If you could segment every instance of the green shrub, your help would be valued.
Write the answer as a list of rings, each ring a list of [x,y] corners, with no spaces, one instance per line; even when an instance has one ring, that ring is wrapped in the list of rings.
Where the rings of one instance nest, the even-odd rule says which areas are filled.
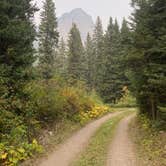
[[[31,100],[33,103],[33,108],[35,111],[35,115],[38,120],[42,122],[50,123],[58,119],[60,117],[58,116],[63,116],[63,111],[62,109],[65,102],[65,99],[60,94],[61,88],[58,84],[56,80],[51,80],[46,83],[45,81],[35,81],[33,82],[28,85],[26,90],[30,92],[31,96]]]
[[[30,138],[28,127],[25,122],[23,117],[21,116],[16,115],[16,114],[9,111],[0,111],[0,127],[1,125],[0,132],[0,142],[1,140],[0,147],[0,165],[4,166],[8,165],[9,166],[14,166],[18,164],[18,162],[26,159],[31,156],[36,152],[41,152],[42,148],[40,145],[38,145],[37,141],[33,140],[30,144],[29,141],[29,136]]]
[[[57,77],[49,80],[35,80],[27,84],[24,89],[24,94],[28,94],[28,100],[25,95],[25,100],[20,101],[17,97],[11,99],[10,104],[14,107],[19,108],[18,111],[13,111],[7,106],[8,101],[0,99],[0,142],[0,165],[9,165],[13,166],[33,155],[34,153],[43,151],[41,147],[34,138],[36,138],[39,128],[47,126],[53,123],[67,119],[78,123],[85,124],[88,120],[96,118],[107,112],[106,108],[101,100],[93,90],[93,92],[89,92],[86,86],[81,82],[76,82],[72,85],[63,80],[61,77]]]
[[[19,141],[17,146],[13,146],[9,145],[6,143],[0,143],[0,164],[3,166],[13,166],[18,165],[19,162],[24,160],[28,158],[29,157],[33,156],[33,154],[37,152],[40,153],[43,151],[42,147],[38,144],[36,140],[35,139],[31,142],[33,143],[23,142],[20,145]]]

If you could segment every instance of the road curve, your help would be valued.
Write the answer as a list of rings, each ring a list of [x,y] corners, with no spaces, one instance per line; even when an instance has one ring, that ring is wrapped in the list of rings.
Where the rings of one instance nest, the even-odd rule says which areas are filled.
[[[121,114],[121,112],[114,112],[116,113],[111,113],[101,118],[90,123],[76,133],[63,144],[54,152],[51,154],[39,164],[37,165],[40,166],[69,166],[70,164],[81,151],[86,148],[90,139],[94,134],[99,127],[105,122],[111,118]]]

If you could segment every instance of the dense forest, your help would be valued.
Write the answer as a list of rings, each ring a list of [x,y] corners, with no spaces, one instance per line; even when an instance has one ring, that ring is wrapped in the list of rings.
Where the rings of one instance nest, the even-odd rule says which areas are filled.
[[[39,152],[43,150],[38,142],[37,137],[39,129],[44,128],[56,122],[57,123],[63,119],[68,119],[77,123],[83,123],[89,119],[95,118],[107,112],[109,105],[116,105],[126,94],[129,91],[136,100],[141,114],[145,114],[149,119],[159,123],[164,126],[165,119],[166,79],[166,0],[132,0],[131,4],[134,10],[129,20],[124,19],[121,26],[117,20],[110,17],[107,29],[104,33],[100,17],[97,18],[93,34],[87,34],[87,39],[85,43],[82,42],[79,30],[74,22],[69,34],[68,41],[64,41],[59,35],[56,13],[56,8],[53,0],[45,0],[41,16],[41,21],[38,31],[33,20],[35,12],[38,10],[31,0],[1,0],[0,3],[0,165],[14,165],[30,156],[35,152]],[[39,44],[38,48],[33,48],[36,40]]]

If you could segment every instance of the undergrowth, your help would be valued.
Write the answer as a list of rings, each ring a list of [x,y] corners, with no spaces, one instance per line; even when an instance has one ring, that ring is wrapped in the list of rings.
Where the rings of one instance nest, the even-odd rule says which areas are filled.
[[[130,131],[133,139],[136,145],[138,152],[138,157],[140,165],[141,166],[165,166],[166,160],[166,132],[158,129],[154,124],[153,121],[149,120],[145,115],[138,115],[137,119],[131,123],[131,129]]]
[[[14,107],[18,107],[23,112],[19,113],[9,110],[7,103],[10,101],[4,99],[0,101],[6,104],[0,104],[0,145],[0,165],[5,166],[13,166],[21,164],[25,160],[29,159],[37,153],[42,153],[44,148],[40,145],[45,145],[41,140],[39,135],[42,135],[40,131],[47,129],[55,124],[55,128],[61,122],[69,121],[73,123],[77,124],[77,126],[85,124],[91,120],[99,117],[110,111],[110,107],[104,104],[102,101],[94,91],[88,91],[87,87],[83,83],[78,81],[73,85],[71,85],[67,82],[61,78],[57,77],[49,80],[50,81],[40,80],[35,80],[27,84],[24,90],[26,94],[29,94],[29,101],[25,104],[20,101],[13,98],[10,104]],[[57,133],[57,135],[63,136],[63,131],[62,134]],[[53,134],[51,130],[48,134]],[[62,140],[61,138],[58,139]]]

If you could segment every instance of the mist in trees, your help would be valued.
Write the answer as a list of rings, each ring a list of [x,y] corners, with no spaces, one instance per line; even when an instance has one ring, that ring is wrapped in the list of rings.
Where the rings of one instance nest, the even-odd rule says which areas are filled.
[[[165,74],[164,70],[165,62],[165,36],[164,38],[165,30],[165,14],[164,1],[153,1],[149,2],[145,1],[133,1],[132,5],[135,9],[129,22],[123,19],[122,25],[119,26],[117,20],[110,19],[106,32],[103,32],[102,23],[100,17],[97,18],[93,34],[87,34],[87,39],[84,45],[81,41],[78,28],[74,38],[74,26],[70,33],[67,57],[66,65],[69,67],[68,72],[74,74],[76,79],[85,78],[83,79],[91,90],[94,88],[106,103],[116,103],[123,97],[124,93],[123,88],[128,87],[132,93],[137,99],[138,104],[142,113],[148,114],[150,118],[156,119],[160,111],[164,107],[165,89]]]

